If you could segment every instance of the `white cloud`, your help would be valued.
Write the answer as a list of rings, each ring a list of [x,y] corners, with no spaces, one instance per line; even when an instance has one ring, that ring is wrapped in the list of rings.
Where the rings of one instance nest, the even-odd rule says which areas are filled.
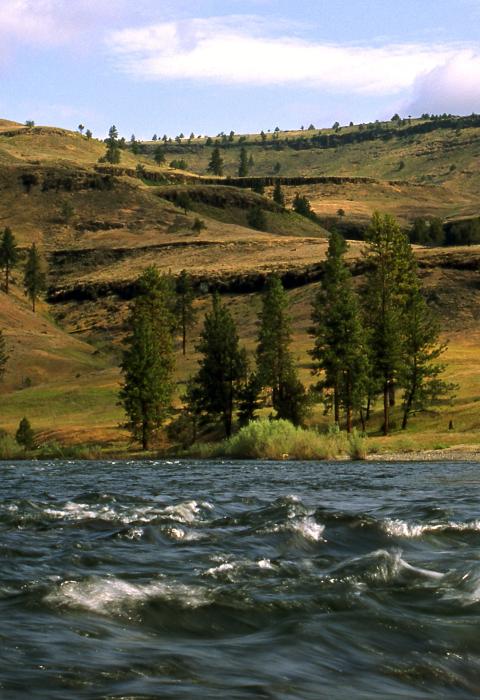
[[[251,17],[229,17],[169,22],[112,32],[107,43],[122,71],[137,79],[158,80],[186,79],[231,84],[262,85],[306,85],[334,92],[352,92],[368,94],[397,94],[409,89],[423,77],[454,60],[460,49],[446,45],[395,44],[377,47],[342,45],[309,42],[285,36],[268,36],[264,22]]]
[[[473,112],[480,113],[480,55],[471,51],[462,51],[417,80],[414,86],[413,97],[406,109],[415,115],[424,112],[466,114]]]
[[[16,42],[29,43],[41,45],[52,45],[70,42],[77,36],[86,34],[87,30],[94,30],[97,26],[101,27],[106,19],[111,19],[115,17],[115,13],[124,5],[125,0],[57,0],[1,0],[0,25],[0,40],[1,44]]]

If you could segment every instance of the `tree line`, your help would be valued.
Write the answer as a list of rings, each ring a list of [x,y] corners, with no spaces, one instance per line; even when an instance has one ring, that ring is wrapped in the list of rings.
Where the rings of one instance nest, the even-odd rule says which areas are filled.
[[[439,341],[439,325],[423,296],[416,264],[408,238],[393,217],[375,214],[369,228],[365,255],[367,271],[363,288],[357,288],[345,258],[347,244],[340,234],[331,233],[323,277],[314,300],[309,331],[313,341],[310,352],[315,383],[307,390],[301,381],[293,352],[292,325],[288,296],[279,277],[273,273],[267,278],[258,319],[257,345],[252,359],[241,344],[232,309],[215,292],[196,345],[199,356],[197,372],[186,382],[182,408],[171,423],[172,434],[188,443],[196,440],[200,426],[207,425],[229,437],[235,428],[255,419],[259,410],[270,407],[272,418],[288,419],[297,426],[304,422],[312,404],[322,402],[326,411],[332,411],[334,422],[350,431],[357,422],[365,431],[378,399],[382,407],[382,431],[386,436],[392,429],[391,414],[393,407],[400,403],[402,428],[406,428],[412,415],[451,395],[455,387],[441,378],[445,367],[440,358],[447,347]],[[120,396],[132,435],[148,450],[157,432],[171,416],[174,391],[174,338],[181,331],[184,353],[187,332],[194,322],[194,294],[191,280],[185,271],[175,283],[152,267],[139,278],[138,293],[131,307],[122,364],[123,382]]]

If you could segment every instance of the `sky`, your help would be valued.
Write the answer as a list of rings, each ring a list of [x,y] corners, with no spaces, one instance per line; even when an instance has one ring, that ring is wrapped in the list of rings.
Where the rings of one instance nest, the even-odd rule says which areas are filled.
[[[249,133],[276,128],[293,129],[313,124],[317,127],[386,119],[396,113],[415,116],[426,113],[480,114],[480,0],[0,0],[0,118],[75,128],[81,123],[102,139],[113,123],[125,138],[185,134]]]

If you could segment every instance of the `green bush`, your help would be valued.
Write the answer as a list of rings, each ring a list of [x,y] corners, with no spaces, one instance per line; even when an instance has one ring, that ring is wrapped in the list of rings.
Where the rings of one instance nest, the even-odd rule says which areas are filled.
[[[349,444],[344,433],[335,431],[329,434],[322,435],[314,430],[309,430],[298,427],[286,420],[273,420],[264,419],[257,421],[253,421],[244,427],[235,435],[221,444],[211,456],[223,456],[241,459],[268,459],[275,460],[284,458],[304,460],[317,459],[330,459],[347,455],[349,451]]]

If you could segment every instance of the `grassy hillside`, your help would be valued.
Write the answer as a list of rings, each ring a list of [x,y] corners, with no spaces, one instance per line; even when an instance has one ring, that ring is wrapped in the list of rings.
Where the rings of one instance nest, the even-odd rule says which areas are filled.
[[[14,272],[13,293],[8,297],[0,290],[0,321],[12,359],[2,386],[3,397],[0,426],[12,432],[25,414],[45,439],[125,444],[121,408],[116,404],[119,381],[118,359],[128,305],[135,279],[148,264],[177,275],[185,267],[193,276],[198,294],[199,320],[192,337],[198,335],[211,288],[223,290],[239,327],[240,336],[250,352],[254,350],[259,293],[265,275],[274,270],[281,274],[290,290],[294,323],[294,350],[304,382],[311,383],[308,332],[310,309],[326,251],[328,231],[317,223],[280,208],[271,201],[273,177],[281,177],[288,207],[297,191],[306,195],[330,226],[347,221],[365,224],[375,209],[395,214],[406,225],[417,216],[439,216],[444,219],[479,215],[479,188],[480,126],[443,124],[436,130],[425,120],[395,126],[396,132],[386,138],[391,125],[297,132],[249,136],[221,144],[228,175],[235,176],[240,149],[244,144],[254,160],[249,176],[269,179],[263,198],[249,189],[252,182],[205,177],[212,146],[203,139],[166,145],[167,163],[180,155],[188,162],[189,172],[154,164],[151,151],[156,144],[143,144],[140,156],[123,150],[121,165],[112,167],[97,163],[106,150],[102,142],[54,127],[27,127],[2,119],[0,129],[0,227],[11,226],[23,252],[34,241],[41,245],[49,263],[49,299],[34,316],[25,302],[22,287],[22,262]],[[428,445],[477,442],[480,359],[478,344],[480,248],[417,250],[429,302],[440,314],[445,334],[450,336],[449,374],[461,385],[456,399],[433,414],[418,416],[409,432],[386,441],[377,437],[378,449],[404,441]],[[195,369],[197,358],[191,341],[186,359],[177,353],[177,397],[181,394],[184,379]],[[249,227],[250,213],[259,207],[265,215],[265,231]],[[359,275],[362,244],[352,242],[349,257]],[[314,415],[315,422],[328,423],[319,406]],[[426,132],[409,133],[407,129],[427,124]],[[206,228],[194,230],[195,219],[201,219]],[[187,209],[179,206],[184,194],[188,195]],[[447,430],[451,419],[456,429]]]

